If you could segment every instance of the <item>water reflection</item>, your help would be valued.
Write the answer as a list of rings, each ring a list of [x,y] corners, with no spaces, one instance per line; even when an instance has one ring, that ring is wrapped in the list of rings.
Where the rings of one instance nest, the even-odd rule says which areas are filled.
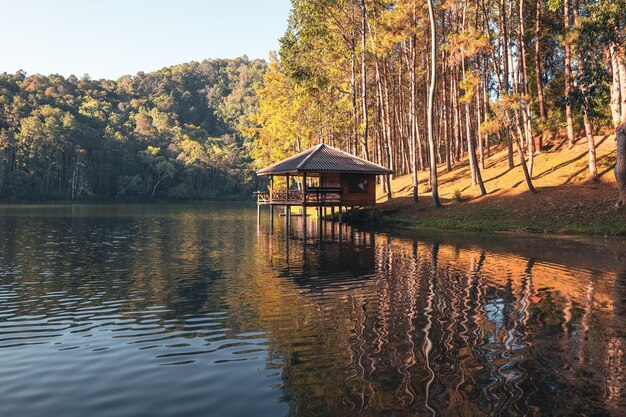
[[[280,311],[282,329],[271,329],[279,343],[276,347],[269,341],[273,357],[282,357],[284,390],[300,415],[563,415],[585,413],[617,415],[624,411],[624,315],[618,313],[625,295],[620,261],[598,259],[595,253],[584,259],[556,259],[552,256],[511,254],[511,244],[502,251],[488,252],[480,247],[439,241],[397,239],[383,233],[368,241],[369,233],[357,230],[355,243],[346,243],[338,237],[345,231],[312,234],[303,246],[293,226],[288,239],[275,229],[272,234],[260,232],[259,256],[272,255],[269,260],[274,276],[289,279],[300,288],[296,311]],[[288,326],[282,322],[291,316]],[[312,341],[300,345],[297,340]],[[348,235],[356,233],[348,228]]]
[[[302,234],[302,219],[294,216],[289,224],[277,215],[272,228],[266,218],[257,226],[255,208],[230,204],[187,206],[80,206],[0,208],[0,395],[0,415],[41,416],[123,415],[308,416],[520,415],[625,414],[626,269],[623,258],[602,248],[548,240],[413,236],[380,233],[309,219],[306,240]]]

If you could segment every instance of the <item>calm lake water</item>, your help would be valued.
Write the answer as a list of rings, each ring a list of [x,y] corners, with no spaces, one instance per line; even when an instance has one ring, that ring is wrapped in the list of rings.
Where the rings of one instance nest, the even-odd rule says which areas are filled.
[[[173,206],[2,206],[0,215],[0,416],[331,416],[626,415],[626,260],[621,252],[601,243],[590,245],[528,237],[423,237],[357,230],[309,221],[307,242],[303,244],[300,217],[293,217],[290,229],[278,215],[271,229],[266,213],[257,227],[255,207],[229,204]]]

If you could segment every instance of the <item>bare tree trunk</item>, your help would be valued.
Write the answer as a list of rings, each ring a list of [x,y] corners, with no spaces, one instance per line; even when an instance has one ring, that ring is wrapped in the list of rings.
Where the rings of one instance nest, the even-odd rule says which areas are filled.
[[[589,118],[588,113],[588,109],[590,105],[589,100],[586,96],[584,100],[583,109],[584,113],[583,115],[585,131],[588,145],[588,155],[589,177],[589,181],[596,181],[598,177],[596,162],[596,154],[595,143],[592,131],[592,127]]]
[[[546,121],[546,115],[544,103],[541,68],[541,18],[543,5],[542,0],[537,0],[536,7],[535,41],[535,67],[537,90],[537,95],[538,99],[540,116],[542,121]]]
[[[409,58],[410,76],[410,99],[409,108],[410,132],[410,142],[411,166],[413,189],[412,195],[414,203],[419,200],[418,183],[417,145],[417,139],[418,135],[417,131],[416,110],[417,105],[416,92],[416,65],[415,61],[416,57],[416,36],[412,35],[409,40],[410,44]]]
[[[621,94],[619,70],[618,57],[615,45],[611,44],[609,48],[609,56],[611,63],[612,81],[610,93],[610,103],[613,122],[615,127],[620,124],[621,114]]]
[[[616,205],[616,209],[623,209],[626,205],[626,122],[624,122],[616,127],[616,137],[617,157],[614,171],[619,193],[619,199]]]
[[[356,52],[355,39],[352,39],[350,44],[351,50],[351,79],[350,81],[352,97],[351,98],[352,105],[353,123],[353,128],[352,137],[349,146],[350,152],[356,155],[357,151],[357,145],[359,140],[358,136],[358,119],[357,104],[356,77],[355,64],[356,58],[355,56]]]
[[[501,95],[504,96],[509,93],[509,66],[508,62],[509,50],[509,41],[507,33],[506,10],[506,0],[500,0],[499,10],[500,18],[499,22],[500,26],[499,30],[501,39],[500,38],[501,49],[500,60],[503,66],[502,70]],[[514,166],[513,155],[512,134],[507,128],[504,132],[507,142],[508,163],[509,169],[513,169]]]
[[[534,162],[534,144],[532,127],[529,101],[528,76],[526,61],[526,49],[524,37],[525,33],[524,18],[524,0],[519,0],[519,45],[521,58],[518,56],[518,66],[519,68],[521,63],[521,82],[522,86],[521,91],[521,108],[524,124],[524,129],[527,143],[528,161],[529,159],[528,169],[531,179],[532,175]]]
[[[481,104],[480,97],[482,89],[481,88],[482,80],[482,76],[476,89],[476,107],[477,127],[478,147],[479,163],[480,169],[484,169],[484,151],[482,133],[481,124],[482,120],[481,111]]]
[[[361,85],[362,91],[361,91],[363,118],[362,151],[365,159],[369,159],[369,153],[367,141],[368,140],[369,120],[368,116],[367,93],[367,76],[366,53],[366,11],[365,0],[360,0],[361,14],[361,45],[362,49],[361,54]]]
[[[450,143],[451,137],[451,124],[450,111],[449,96],[447,80],[449,76],[447,58],[445,51],[441,52],[441,66],[442,76],[440,81],[442,97],[441,101],[442,105],[440,118],[442,126],[444,153],[446,168],[446,172],[451,172],[452,168],[451,153]],[[448,29],[447,18],[448,14],[445,10],[441,12],[442,17],[442,21],[441,25],[442,29],[442,38],[446,38]]]
[[[565,111],[567,126],[567,130],[568,144],[570,148],[573,147],[575,140],[572,115],[572,100],[573,86],[572,77],[571,54],[571,43],[569,38],[570,34],[571,19],[570,18],[570,0],[564,0],[564,22],[565,28],[564,35],[565,37],[564,42],[565,58],[564,62],[565,70],[565,91],[564,91],[566,102],[565,107]]]
[[[451,137],[449,125],[448,121],[449,115],[449,107],[447,95],[446,81],[446,73],[444,68],[444,73],[442,85],[442,90],[443,96],[442,100],[443,106],[443,114],[444,134],[445,144],[444,142],[445,149],[446,171],[449,172],[452,170],[451,159],[450,141]]]
[[[591,104],[589,98],[587,85],[583,82],[581,82],[579,88],[583,95],[583,121],[588,147],[588,153],[589,181],[596,181],[598,177],[596,162],[596,151],[591,122],[589,116],[589,109]],[[578,10],[579,4],[578,0],[573,0],[574,27],[578,29],[579,23],[579,15]],[[585,63],[582,55],[580,52],[576,55],[578,63],[578,71],[584,74],[585,68]]]
[[[386,119],[386,123],[385,123],[387,130],[386,138],[384,143],[384,147],[387,167],[395,172],[393,163],[392,165],[391,151],[393,147],[393,138],[391,111],[388,81],[388,73],[386,61],[383,60],[383,72],[382,76],[383,84],[383,104],[385,107],[385,111],[383,115]],[[388,199],[392,199],[391,184],[391,178],[393,174],[385,176],[387,195]]]
[[[483,182],[479,166],[478,168],[475,146],[474,141],[471,134],[470,123],[470,115],[469,100],[465,102],[466,116],[466,128],[468,149],[468,153],[470,168],[470,172],[472,176],[472,183],[473,187],[477,182],[481,191],[481,195],[486,195],[487,193]],[[462,69],[463,71],[463,76],[465,79],[465,66],[463,61]]]
[[[626,123],[626,56],[624,56],[623,51],[618,57],[618,70],[620,82],[620,88],[621,102],[620,106],[621,110],[621,115],[620,120],[621,124]]]
[[[534,187],[529,172],[527,168],[523,150],[519,141],[516,138],[515,142],[517,146],[521,164],[527,185],[529,189],[532,193],[537,193],[537,191]]]
[[[432,0],[428,0],[428,5],[431,34],[431,63],[430,84],[428,102],[428,118],[427,122],[428,128],[428,135],[432,188],[433,206],[438,208],[442,205],[439,200],[437,172],[437,161],[435,155],[434,130],[434,108],[433,110],[436,79],[436,31],[434,14]]]
[[[455,71],[452,71],[451,78],[453,82],[450,91],[452,98],[452,103],[454,115],[454,148],[453,152],[455,161],[459,161],[461,154],[461,146],[460,144],[462,140],[461,136],[462,136],[461,118],[458,91],[459,91],[457,87],[458,84]]]

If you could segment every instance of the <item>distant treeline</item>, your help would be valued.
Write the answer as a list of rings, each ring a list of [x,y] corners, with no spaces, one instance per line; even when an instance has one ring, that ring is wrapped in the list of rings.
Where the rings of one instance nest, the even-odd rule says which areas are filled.
[[[248,149],[250,145],[241,132],[252,127],[247,115],[255,113],[258,103],[255,87],[262,82],[266,62],[243,57],[230,60],[206,60],[200,63],[192,62],[152,72],[122,77],[116,81],[53,75],[0,74],[0,201],[38,200],[144,200],[226,198],[249,194],[256,186]]]

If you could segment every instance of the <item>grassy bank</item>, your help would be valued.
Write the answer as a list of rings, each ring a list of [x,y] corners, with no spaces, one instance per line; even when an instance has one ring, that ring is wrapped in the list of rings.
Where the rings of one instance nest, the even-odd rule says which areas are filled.
[[[612,170],[615,161],[615,140],[612,135],[596,136],[597,150],[597,163],[600,179],[596,182],[587,181],[587,143],[581,138],[572,149],[568,149],[561,139],[556,138],[546,143],[544,149],[534,157],[533,182],[539,192],[535,194],[528,192],[517,154],[515,168],[509,169],[506,150],[502,148],[492,149],[491,155],[485,159],[482,175],[488,194],[481,197],[478,186],[471,186],[468,161],[461,161],[448,173],[443,165],[439,167],[440,196],[444,206],[439,209],[433,208],[428,185],[428,173],[419,172],[419,185],[420,201],[416,203],[412,201],[412,184],[410,175],[395,178],[392,182],[393,199],[389,200],[382,196],[379,200],[379,207],[384,225],[405,228],[438,229],[481,231],[516,231],[547,233],[578,234],[626,235],[626,214],[616,212],[613,207],[618,197]]]

